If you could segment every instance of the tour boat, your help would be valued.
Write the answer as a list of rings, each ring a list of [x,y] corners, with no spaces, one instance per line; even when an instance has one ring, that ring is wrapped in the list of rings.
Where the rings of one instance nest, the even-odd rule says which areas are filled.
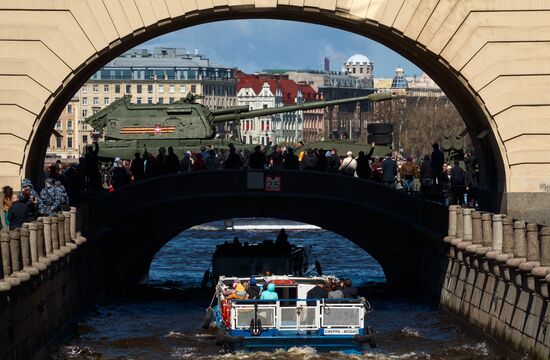
[[[287,350],[293,347],[310,347],[320,351],[339,351],[350,354],[363,354],[368,347],[375,347],[375,339],[370,328],[366,326],[366,316],[371,310],[370,304],[364,298],[326,299],[306,299],[307,293],[319,281],[328,282],[329,280],[338,281],[334,276],[319,276],[305,277],[273,275],[255,277],[258,286],[265,284],[274,284],[279,300],[227,300],[228,294],[234,282],[248,281],[250,277],[230,277],[220,276],[212,303],[217,305],[207,308],[207,317],[202,327],[207,327],[213,319],[219,331],[216,338],[217,344],[231,351],[273,351],[277,349]]]

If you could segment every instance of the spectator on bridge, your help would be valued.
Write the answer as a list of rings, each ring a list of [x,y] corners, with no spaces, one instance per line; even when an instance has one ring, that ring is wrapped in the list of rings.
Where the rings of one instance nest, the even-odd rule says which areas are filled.
[[[403,182],[403,190],[408,193],[412,194],[414,190],[414,178],[418,175],[419,171],[418,165],[413,162],[413,157],[409,155],[405,163],[401,165],[400,172],[401,178]]]
[[[26,178],[22,180],[21,185],[21,191],[19,194],[19,198],[22,199],[23,197],[23,192],[25,189],[29,189],[31,199],[37,199],[37,206],[41,205],[40,204],[40,197],[36,190],[35,190],[31,180]]]
[[[31,202],[30,197],[30,191],[28,188],[21,192],[21,197],[14,194],[12,196],[12,203],[8,211],[7,218],[9,225],[9,231],[14,230],[21,227],[24,222],[31,221],[35,219],[35,205]]]
[[[224,169],[241,169],[243,166],[243,161],[239,154],[237,154],[236,149],[234,146],[229,146],[229,154],[226,160],[224,161],[223,165]]]
[[[209,151],[208,149],[208,156],[205,161],[204,159],[206,169],[209,170],[214,170],[218,168],[219,162],[218,156],[216,156],[216,153],[214,149],[210,149]]]
[[[442,190],[443,180],[443,175],[444,167],[443,169],[444,161],[444,156],[443,152],[439,148],[439,144],[435,142],[432,146],[433,150],[431,156],[431,161],[430,161],[432,180],[432,186],[436,189],[440,191]]]
[[[111,171],[111,184],[113,189],[116,190],[130,183],[130,178],[127,169],[123,165],[118,157],[115,162]]]
[[[397,162],[392,159],[392,153],[387,153],[385,160],[381,163],[382,181],[383,183],[391,188],[395,188],[395,181],[397,174]]]
[[[265,155],[262,151],[260,145],[256,145],[254,151],[250,156],[249,159],[249,168],[252,169],[264,169],[267,162],[266,156]]]
[[[327,159],[327,172],[333,173],[337,173],[339,171],[340,163],[340,159],[335,148],[330,149],[330,155]]]
[[[283,157],[282,150],[278,145],[274,145],[272,153],[269,156],[268,161],[270,168],[275,170],[279,170],[283,169]]]
[[[299,141],[294,152],[297,157],[299,162],[301,162],[302,161],[304,156],[305,156],[304,142],[303,141]]]
[[[293,149],[292,148],[288,148],[287,153],[284,158],[284,161],[283,166],[285,170],[295,170],[299,169],[299,162],[298,158],[294,153]]]
[[[193,162],[192,155],[190,151],[186,151],[182,160],[181,159],[180,168],[180,172],[188,172],[192,171],[193,166]]]
[[[348,151],[346,155],[347,155],[345,159],[342,162],[339,168],[340,175],[341,174],[350,176],[354,176],[357,167],[357,163],[351,151]]]
[[[135,156],[130,165],[130,173],[131,177],[135,183],[136,182],[142,180],[144,176],[144,165],[139,152],[135,152]]]
[[[326,172],[327,168],[327,160],[326,153],[327,152],[322,149],[315,149],[316,162],[315,169],[317,171]],[[329,154],[330,156],[330,151]]]
[[[452,204],[464,205],[465,182],[465,172],[459,165],[459,161],[455,159],[454,165],[450,173],[451,179],[450,177],[451,183],[451,192],[452,196],[451,203]]]
[[[156,159],[154,155],[153,154],[146,151],[143,153],[144,173],[144,178],[150,178],[155,176]]]
[[[153,176],[161,176],[167,174],[167,161],[166,148],[161,146],[158,150],[158,154],[156,157]]]
[[[358,178],[369,180],[371,179],[372,170],[370,165],[370,161],[375,147],[375,143],[372,143],[371,149],[369,151],[366,155],[363,151],[360,151],[356,160],[357,162],[357,167],[356,171]]]
[[[86,168],[86,190],[91,191],[97,191],[101,190],[102,177],[99,168],[98,154],[99,152],[99,146],[97,142],[97,135],[92,145],[86,147],[86,151],[84,156]]]
[[[472,206],[477,206],[478,196],[478,178],[479,170],[478,163],[476,157],[471,155],[470,153],[466,153],[464,160],[465,164],[466,180],[466,186],[468,195],[468,199]]]
[[[13,188],[9,186],[4,186],[2,191],[3,193],[2,209],[1,224],[3,229],[8,229],[9,223],[7,216],[9,208],[11,207],[12,203],[13,192]]]
[[[175,154],[172,146],[171,146],[169,147],[168,148],[168,154],[166,158],[166,173],[169,174],[174,174],[178,172],[179,171],[180,163],[178,156]]]
[[[56,191],[56,196],[60,199],[60,203],[61,209],[65,209],[69,207],[69,196],[65,188],[61,182],[59,181],[55,181],[54,185],[55,193]]]
[[[61,199],[58,194],[54,188],[55,184],[53,179],[48,178],[46,181],[46,186],[42,190],[40,196],[39,209],[39,213],[44,216],[50,216],[56,213],[61,210]]]
[[[196,153],[195,156],[195,160],[193,164],[193,171],[197,171],[206,170],[206,165],[203,160],[202,157],[201,153]]]
[[[317,159],[312,149],[306,149],[305,154],[302,159],[301,164],[300,162],[301,169],[306,170],[314,170],[316,169]]]
[[[421,181],[421,191],[425,193],[430,192],[432,188],[432,175],[431,170],[430,157],[429,155],[425,155],[421,167],[420,171]]]

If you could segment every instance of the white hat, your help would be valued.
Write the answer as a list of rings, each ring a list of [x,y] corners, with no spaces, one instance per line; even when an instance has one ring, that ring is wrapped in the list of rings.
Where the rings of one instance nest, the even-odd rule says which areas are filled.
[[[350,151],[348,151],[347,154],[347,156],[353,156],[353,153]]]

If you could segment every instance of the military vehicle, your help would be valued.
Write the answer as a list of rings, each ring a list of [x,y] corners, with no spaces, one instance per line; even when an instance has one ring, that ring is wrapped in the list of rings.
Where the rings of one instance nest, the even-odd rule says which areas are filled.
[[[132,159],[136,152],[143,153],[144,149],[151,153],[156,154],[159,148],[172,146],[177,155],[187,150],[198,150],[201,145],[220,147],[226,146],[230,143],[240,146],[240,131],[239,120],[281,113],[322,108],[335,105],[365,101],[379,101],[391,99],[391,93],[387,92],[358,97],[327,101],[323,100],[281,107],[251,110],[247,105],[220,109],[210,109],[196,102],[198,97],[189,93],[185,99],[169,104],[130,104],[130,96],[125,96],[86,119],[95,131],[103,133],[105,141],[100,144],[99,158],[110,159],[117,157],[124,159]],[[234,121],[239,136],[238,140],[215,139],[216,133],[216,124]]]

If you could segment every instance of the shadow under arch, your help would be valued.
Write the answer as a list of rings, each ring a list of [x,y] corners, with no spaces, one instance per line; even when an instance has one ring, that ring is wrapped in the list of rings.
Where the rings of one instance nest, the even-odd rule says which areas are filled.
[[[281,193],[267,193],[259,189],[250,189],[247,183],[251,172],[238,170],[234,171],[207,171],[159,177],[124,187],[99,202],[95,211],[98,215],[95,224],[111,229],[104,253],[112,265],[112,286],[119,289],[131,286],[147,276],[151,262],[157,252],[176,235],[193,226],[231,217],[259,217],[282,218],[312,224],[333,232],[353,242],[370,254],[381,266],[386,276],[388,287],[398,292],[423,295],[435,298],[439,297],[441,282],[448,262],[442,242],[447,222],[447,212],[444,206],[412,197],[379,184],[348,177],[308,171],[254,172],[257,176],[280,175],[283,186]],[[182,261],[194,261],[182,255]],[[356,267],[362,264],[349,264]]]
[[[498,211],[505,206],[503,199],[506,188],[507,159],[504,146],[498,134],[493,120],[479,96],[469,85],[467,80],[443,58],[428,50],[425,45],[403,35],[400,31],[374,21],[359,19],[332,11],[308,11],[305,7],[280,5],[275,8],[266,8],[250,6],[231,7],[228,11],[202,10],[190,16],[180,16],[156,23],[142,29],[137,29],[133,33],[115,41],[82,64],[67,77],[58,91],[52,94],[40,114],[40,120],[32,138],[25,162],[25,176],[39,184],[40,175],[51,133],[59,116],[69,100],[86,81],[105,64],[120,54],[148,40],[173,31],[196,25],[217,21],[253,18],[291,20],[328,26],[355,33],[372,39],[396,51],[424,70],[445,92],[460,113],[471,136],[480,165],[480,204],[484,209]]]

